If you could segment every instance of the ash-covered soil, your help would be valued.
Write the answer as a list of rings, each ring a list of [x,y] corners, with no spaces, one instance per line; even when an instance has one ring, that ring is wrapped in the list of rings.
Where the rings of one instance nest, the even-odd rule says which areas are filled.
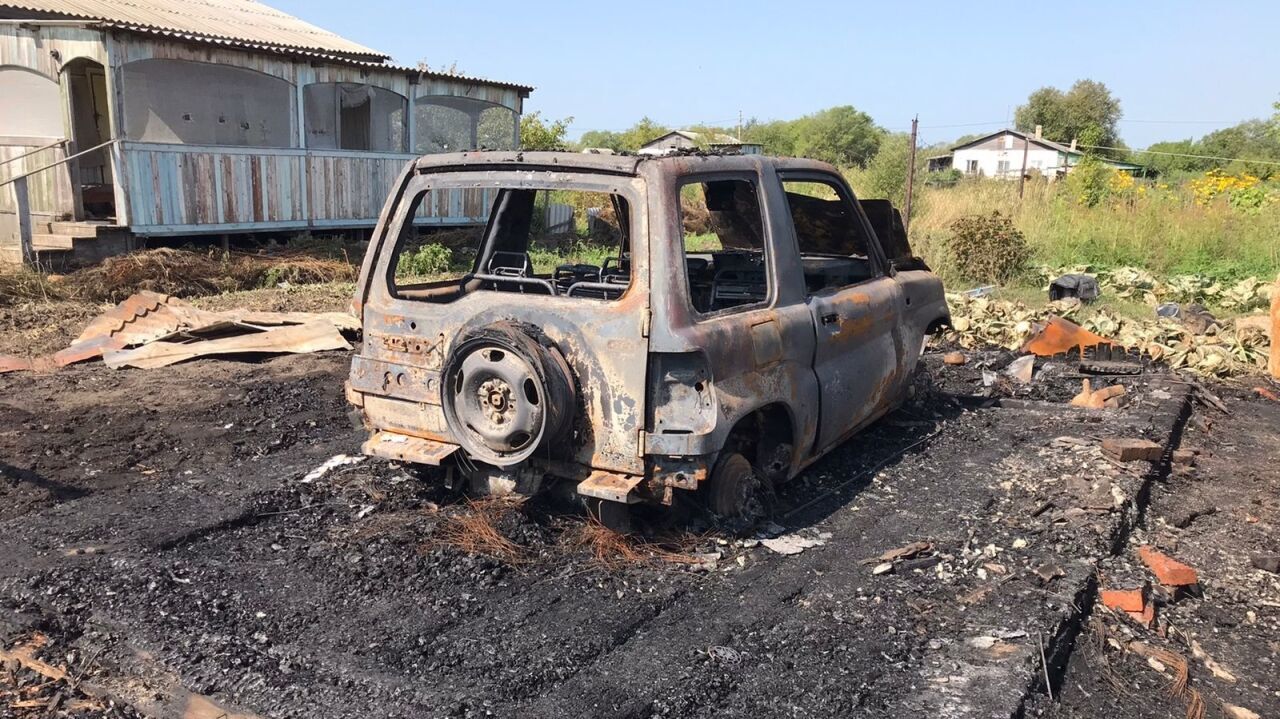
[[[39,654],[148,716],[179,716],[197,709],[231,715],[285,717],[409,716],[684,717],[990,716],[1039,706],[1042,645],[1057,683],[1085,616],[1096,564],[1126,543],[1146,488],[1168,471],[1158,463],[1117,466],[1100,455],[1099,437],[1135,435],[1167,443],[1185,418],[1180,387],[1151,376],[1125,378],[1132,402],[1126,409],[1093,412],[1040,401],[986,408],[920,384],[914,400],[817,464],[782,492],[773,534],[799,534],[813,546],[794,556],[774,553],[755,538],[665,535],[662,549],[636,544],[629,559],[584,540],[583,520],[547,498],[501,507],[472,505],[399,466],[372,459],[340,465],[309,482],[305,475],[339,453],[354,456],[364,435],[349,425],[341,389],[350,357],[335,353],[244,363],[204,360],[155,371],[76,368],[55,375],[0,377],[0,647],[40,645]],[[479,512],[489,512],[499,541],[462,546]],[[950,371],[931,356],[926,363],[944,387]],[[921,542],[904,556],[882,554]]]
[[[1195,568],[1200,580],[1199,592],[1158,597],[1155,626],[1147,629],[1106,609],[1096,609],[1064,680],[1061,699],[1052,716],[1067,718],[1106,716],[1138,719],[1179,718],[1196,715],[1190,693],[1180,697],[1171,691],[1180,663],[1187,664],[1187,689],[1194,691],[1207,717],[1280,717],[1280,573],[1259,567],[1254,559],[1280,556],[1280,403],[1258,397],[1250,388],[1257,382],[1235,387],[1217,386],[1229,415],[1212,409],[1199,413],[1188,426],[1180,446],[1196,453],[1192,463],[1176,466],[1168,479],[1155,484],[1142,526],[1118,554],[1115,564],[1142,572],[1136,548],[1147,543]],[[1172,652],[1178,659],[1153,663],[1130,648],[1134,642]]]

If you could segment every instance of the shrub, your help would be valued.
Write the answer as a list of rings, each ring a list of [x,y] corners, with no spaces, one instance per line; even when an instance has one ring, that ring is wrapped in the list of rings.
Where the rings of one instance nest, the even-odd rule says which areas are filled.
[[[452,262],[452,250],[441,244],[432,243],[419,246],[415,250],[402,252],[397,263],[397,276],[415,276],[420,277],[447,273],[450,269]]]
[[[1108,197],[1112,188],[1113,171],[1106,165],[1091,157],[1085,157],[1067,174],[1065,182],[1067,190],[1076,200],[1079,204],[1089,207],[1095,207]]]
[[[1013,224],[1011,219],[995,211],[988,215],[974,215],[962,217],[954,221],[950,227],[951,234],[947,246],[955,269],[970,280],[998,283],[1004,283],[1022,273],[1030,256],[1030,249],[1023,235]]]

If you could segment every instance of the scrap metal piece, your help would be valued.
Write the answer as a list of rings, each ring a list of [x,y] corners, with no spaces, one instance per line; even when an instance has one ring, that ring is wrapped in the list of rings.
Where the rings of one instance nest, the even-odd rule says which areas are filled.
[[[383,430],[376,433],[362,445],[362,452],[368,455],[396,461],[438,466],[448,457],[459,449],[458,445],[435,441]]]
[[[257,331],[247,334],[190,342],[154,341],[133,349],[106,351],[103,356],[107,366],[114,368],[125,366],[144,368],[162,367],[195,358],[216,355],[255,353],[275,354],[286,353],[305,353],[329,350],[352,349],[341,333],[330,322],[321,320],[302,325],[290,325],[263,331]]]
[[[1052,316],[1047,320],[1042,328],[1036,333],[1020,348],[1019,352],[1029,352],[1038,356],[1047,357],[1066,353],[1074,350],[1083,353],[1086,348],[1103,346],[1123,349],[1113,341],[1084,329],[1079,325],[1059,316]]]
[[[580,495],[629,504],[637,503],[641,500],[636,496],[634,491],[644,480],[643,476],[633,476],[617,474],[601,470],[595,470],[588,477],[577,485],[577,491]]]

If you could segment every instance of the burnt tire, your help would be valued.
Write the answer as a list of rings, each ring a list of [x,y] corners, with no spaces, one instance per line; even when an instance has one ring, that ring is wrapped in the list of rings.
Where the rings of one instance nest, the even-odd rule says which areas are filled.
[[[742,454],[730,452],[720,456],[703,490],[706,507],[725,527],[735,532],[744,532],[770,513],[772,502],[771,485]]]
[[[454,438],[472,458],[499,467],[513,466],[540,452],[550,456],[566,435],[576,403],[576,395],[569,367],[561,353],[535,329],[509,322],[500,322],[472,333],[451,352],[442,370],[441,401],[448,426]]]

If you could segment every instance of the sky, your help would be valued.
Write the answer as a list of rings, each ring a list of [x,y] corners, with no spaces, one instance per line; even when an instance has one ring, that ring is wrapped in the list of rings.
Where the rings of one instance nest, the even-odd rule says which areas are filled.
[[[755,1],[545,2],[398,2],[391,0],[264,0],[268,4],[387,54],[403,65],[424,61],[432,68],[456,67],[463,73],[535,86],[524,108],[550,118],[573,117],[570,138],[592,129],[623,130],[644,115],[668,126],[735,125],[739,118],[790,119],[834,105],[854,105],[889,130],[906,130],[918,114],[922,146],[1007,126],[1017,105],[1039,86],[1068,87],[1079,78],[1103,81],[1122,102],[1121,138],[1136,149],[1161,140],[1193,137],[1252,118],[1270,116],[1280,95],[1279,2],[1079,2],[1069,3]]]

